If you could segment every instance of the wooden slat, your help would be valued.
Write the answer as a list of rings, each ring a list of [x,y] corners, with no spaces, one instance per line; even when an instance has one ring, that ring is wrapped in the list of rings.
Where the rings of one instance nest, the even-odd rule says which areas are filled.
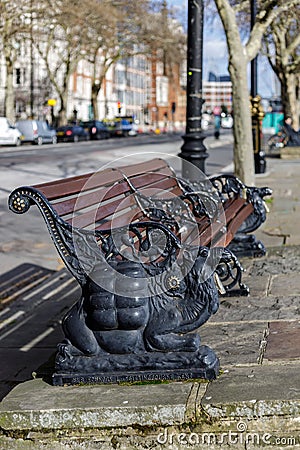
[[[120,197],[117,199],[108,203],[99,205],[99,207],[94,208],[81,215],[70,218],[65,220],[70,223],[75,227],[80,228],[84,228],[95,223],[100,222],[108,218],[105,222],[107,227],[116,227],[115,223],[111,223],[112,217],[117,211],[119,216],[118,221],[118,225],[120,222],[120,217],[123,217],[124,222],[123,225],[126,224],[129,218],[130,214],[128,216],[128,208],[134,209],[136,213],[141,211],[141,215],[139,217],[145,216],[140,209],[137,199],[134,195],[132,195],[125,197]],[[177,195],[177,190],[175,185],[175,188],[167,192],[165,191],[159,193],[158,197],[161,196],[164,198],[164,194],[170,194],[171,198]],[[164,182],[161,182],[157,185],[162,186],[169,186],[165,179]],[[120,215],[123,211],[124,215]]]
[[[207,219],[204,221],[198,221],[198,226],[200,238],[200,244],[205,246],[210,245],[212,241],[218,234],[225,225],[227,231],[220,236],[219,241],[223,241],[223,245],[226,246],[230,243],[234,236],[234,235],[245,219],[250,215],[253,210],[253,206],[249,204],[242,198],[236,198],[234,199],[230,199],[223,205],[224,209],[225,217],[225,224],[222,222],[218,223],[218,222],[211,223],[209,219]],[[196,245],[196,240],[192,243]]]
[[[135,221],[148,221],[150,220],[146,217],[144,215],[137,207],[136,210],[125,213],[121,216],[114,218],[113,222],[113,226],[114,228],[123,227],[133,222],[132,221],[134,215]],[[109,220],[97,225],[96,223],[95,230],[108,230],[112,228],[111,225],[111,221]]]
[[[123,181],[108,188],[106,187],[100,188],[95,191],[79,195],[79,196],[61,201],[53,204],[53,206],[59,215],[63,216],[85,208],[88,206],[97,205],[101,202],[103,202],[121,195],[131,193],[131,189],[126,181]],[[142,176],[139,176],[133,180],[134,186],[136,189],[140,190],[144,188],[150,189],[151,188],[159,190],[164,189],[168,190],[174,186],[177,186],[177,181],[173,178],[167,178],[163,175],[159,173],[153,174],[146,174]]]
[[[83,191],[97,188],[102,186],[111,185],[124,179],[122,172],[126,174],[126,176],[131,177],[139,175],[139,174],[151,171],[159,171],[167,176],[171,176],[173,173],[168,165],[166,161],[157,158],[147,162],[134,165],[121,167],[120,170],[113,168],[105,169],[102,171],[86,174],[79,176],[54,181],[33,186],[45,195],[48,200],[58,199],[66,196],[75,194]]]
[[[209,246],[210,245],[212,240],[220,231],[224,226],[224,224],[222,223],[216,222],[211,226],[207,227],[200,235],[200,245],[207,246]]]
[[[238,197],[233,202],[231,201],[226,202],[223,206],[224,212],[225,212],[226,222],[227,223],[233,219],[238,213],[241,209],[243,209],[246,204],[247,206],[247,203],[245,199]]]
[[[232,240],[237,231],[244,221],[253,211],[253,205],[251,204],[247,204],[239,213],[237,216],[235,216],[233,220],[229,223],[227,231],[226,242],[225,246],[227,246]]]
[[[133,196],[128,196],[114,201],[107,204],[93,209],[81,215],[66,220],[73,225],[72,226],[79,228],[84,228],[94,223],[102,221],[106,218],[111,216],[119,210],[119,213],[129,208],[133,209],[137,207],[136,201]]]

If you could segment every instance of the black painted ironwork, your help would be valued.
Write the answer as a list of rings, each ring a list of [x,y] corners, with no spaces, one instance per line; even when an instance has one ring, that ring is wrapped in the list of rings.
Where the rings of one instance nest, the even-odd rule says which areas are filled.
[[[219,292],[223,296],[249,296],[250,291],[248,286],[242,282],[242,276],[244,269],[235,255],[228,247],[224,251],[216,268],[216,273],[221,283],[223,289]],[[218,279],[217,282],[218,285]]]
[[[218,262],[216,266],[215,276],[220,295],[226,296],[243,295],[249,295],[249,289],[242,281],[243,268],[235,255],[235,250],[239,256],[261,256],[265,253],[265,249],[261,241],[257,241],[255,236],[246,234],[255,230],[266,220],[266,212],[265,205],[262,200],[263,196],[270,195],[272,191],[268,188],[248,188],[235,176],[225,175],[192,183],[177,177],[177,181],[183,193],[175,198],[167,199],[146,197],[133,186],[131,182],[127,180],[138,199],[138,203],[147,217],[156,222],[160,221],[176,232],[185,228],[193,237],[192,230],[194,226],[198,235],[198,227],[195,223],[195,218],[207,217],[213,223],[219,221],[224,222],[220,232],[211,238],[211,249],[219,241],[221,236],[226,234],[226,225],[222,204],[230,198],[242,197],[246,194],[247,201],[254,205],[254,213],[246,219],[238,232],[235,242],[222,252],[217,248],[218,256]],[[184,244],[187,248],[189,241]]]
[[[189,379],[189,374],[210,379],[215,378],[218,372],[218,360],[212,350],[200,344],[200,336],[196,333],[187,333],[195,330],[207,320],[218,308],[218,297],[216,288],[212,277],[205,281],[205,291],[199,282],[203,265],[208,255],[206,249],[201,249],[192,269],[184,276],[184,266],[180,264],[169,265],[170,260],[161,265],[153,263],[147,266],[135,261],[114,261],[115,278],[109,272],[109,290],[94,282],[93,278],[88,278],[81,298],[65,317],[63,324],[66,340],[59,347],[59,352],[56,359],[56,371],[53,383],[58,384],[80,377],[113,377],[118,380],[122,380],[125,372],[129,376],[138,376],[144,379],[163,379],[165,374],[175,378],[183,376]],[[128,295],[119,295],[115,293],[120,282]],[[103,271],[106,263],[98,261],[95,271]],[[156,280],[149,289],[149,277],[155,275]]]
[[[249,234],[258,229],[266,220],[266,214],[268,209],[264,200],[264,197],[272,195],[272,191],[270,188],[266,187],[259,188],[246,186],[236,177],[231,175],[222,175],[210,179],[211,183],[218,189],[222,202],[225,202],[228,198],[232,198],[237,195],[246,198],[249,203],[253,206],[253,211],[244,221],[238,230],[228,247],[235,255],[240,256],[260,257],[265,255],[266,251],[264,245],[261,241],[256,239],[255,235]]]
[[[203,0],[188,0],[188,37],[187,60],[187,91],[186,96],[187,100],[186,117],[186,132],[183,137],[184,143],[181,148],[179,155],[183,160],[182,169],[183,178],[196,182],[199,178],[199,169],[205,173],[205,160],[208,156],[207,150],[203,142],[205,137],[202,133],[201,127],[203,98],[202,87],[203,46]]]
[[[199,333],[190,333],[204,323],[218,308],[218,294],[213,275],[213,267],[208,278],[202,273],[209,263],[209,249],[202,247],[187,247],[181,252],[182,244],[167,226],[157,221],[134,223],[116,230],[98,231],[76,229],[60,218],[44,196],[35,189],[23,187],[13,192],[9,200],[10,209],[19,214],[26,212],[32,204],[36,204],[41,212],[58,251],[70,271],[82,286],[82,296],[66,315],[62,323],[66,338],[59,346],[52,383],[60,385],[67,383],[74,384],[78,382],[119,381],[132,377],[136,379],[187,379],[191,377],[213,379],[218,375],[219,361],[213,351],[200,343]],[[116,293],[122,284],[122,295]],[[149,282],[154,276],[155,282]]]

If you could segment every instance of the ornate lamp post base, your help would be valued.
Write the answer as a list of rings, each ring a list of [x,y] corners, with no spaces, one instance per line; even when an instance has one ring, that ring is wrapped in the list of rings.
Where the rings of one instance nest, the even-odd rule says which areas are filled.
[[[199,170],[205,173],[205,161],[208,156],[207,150],[203,142],[206,136],[204,136],[200,132],[196,133],[185,134],[183,137],[184,143],[181,148],[181,152],[178,156],[183,159],[182,168],[182,177],[196,182],[199,178]]]

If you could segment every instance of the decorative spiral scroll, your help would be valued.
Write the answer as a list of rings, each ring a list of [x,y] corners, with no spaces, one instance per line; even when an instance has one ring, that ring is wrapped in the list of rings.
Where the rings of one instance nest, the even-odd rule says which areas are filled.
[[[237,196],[244,197],[248,199],[248,190],[246,186],[239,179],[232,175],[223,175],[210,178],[210,181],[217,190],[221,199],[223,202],[230,198]]]
[[[10,196],[9,201],[9,208],[14,212],[18,214],[22,214],[28,211],[31,205],[26,191],[14,191],[14,193]]]
[[[188,200],[192,207],[192,211],[197,217],[201,217],[205,216],[212,220],[214,220],[223,213],[220,209],[221,206],[218,192],[210,181],[206,179],[201,181],[195,182],[189,182],[180,178],[177,178],[179,184],[184,194],[179,197],[183,200]]]
[[[43,217],[49,231],[51,237],[56,247],[59,254],[70,271],[76,278],[82,280],[83,274],[78,274],[76,269],[74,273],[74,248],[72,240],[72,227],[60,218],[59,216],[49,203],[43,194],[34,188],[25,186],[17,189],[10,194],[8,204],[9,202],[9,209],[18,214],[22,214],[28,211],[31,205],[37,205]]]
[[[244,295],[248,295],[249,289],[242,281],[242,274],[244,270],[240,263],[234,254],[228,249],[224,249],[222,256],[218,265],[216,271],[227,294],[231,291],[238,285],[239,291]]]

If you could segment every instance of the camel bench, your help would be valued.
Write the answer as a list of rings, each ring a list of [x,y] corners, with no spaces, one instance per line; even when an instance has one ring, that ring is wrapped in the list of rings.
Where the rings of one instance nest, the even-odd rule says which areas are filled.
[[[63,319],[63,327],[66,338],[59,346],[52,382],[57,385],[82,383],[115,382],[133,380],[204,378],[212,379],[217,376],[219,365],[218,359],[212,350],[200,344],[199,335],[190,333],[204,323],[218,308],[218,289],[223,294],[236,293],[236,284],[240,294],[247,295],[249,290],[241,281],[242,268],[234,252],[257,256],[264,254],[264,246],[250,234],[266,219],[263,197],[272,193],[269,189],[246,187],[234,176],[222,176],[191,183],[178,177],[166,160],[156,158],[142,163],[108,169],[36,185],[19,187],[12,192],[9,198],[9,209],[18,214],[26,213],[32,204],[39,208],[55,246],[66,266],[82,287],[82,296]]]

